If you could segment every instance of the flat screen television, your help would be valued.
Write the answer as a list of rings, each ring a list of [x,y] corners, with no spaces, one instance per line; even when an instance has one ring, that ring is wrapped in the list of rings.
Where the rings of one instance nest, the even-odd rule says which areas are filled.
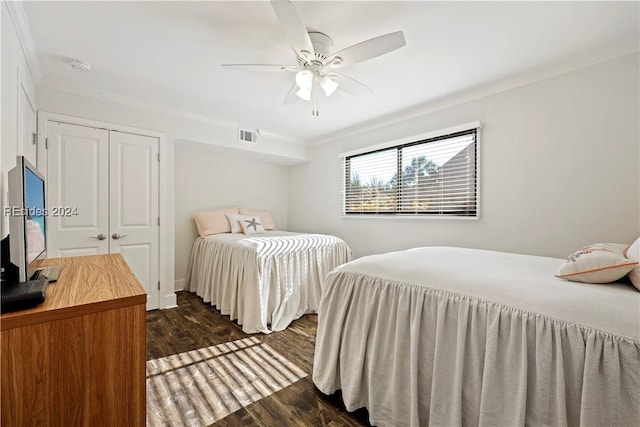
[[[35,261],[46,257],[46,193],[44,176],[22,156],[18,156],[16,166],[8,172],[8,182],[9,204],[8,208],[9,220],[10,261],[17,269],[17,275],[14,280],[20,282],[24,282],[31,278],[36,269],[34,265]]]

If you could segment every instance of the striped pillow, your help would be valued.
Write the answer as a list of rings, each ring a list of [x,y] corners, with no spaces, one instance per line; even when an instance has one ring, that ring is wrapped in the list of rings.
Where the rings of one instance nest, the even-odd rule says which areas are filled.
[[[572,281],[590,283],[608,283],[613,282],[622,278],[638,264],[638,262],[625,258],[624,252],[628,245],[612,243],[599,243],[587,246],[571,254],[565,262],[560,267],[557,272],[556,277]]]

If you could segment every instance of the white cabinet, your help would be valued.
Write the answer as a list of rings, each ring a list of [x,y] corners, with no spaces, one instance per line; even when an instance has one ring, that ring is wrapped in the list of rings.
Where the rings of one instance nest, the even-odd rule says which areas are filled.
[[[47,228],[47,257],[59,257],[121,253],[148,294],[147,309],[157,309],[160,303],[159,276],[159,143],[158,137],[123,132],[111,129],[92,127],[49,120],[46,125],[47,151],[47,205],[49,209]]]

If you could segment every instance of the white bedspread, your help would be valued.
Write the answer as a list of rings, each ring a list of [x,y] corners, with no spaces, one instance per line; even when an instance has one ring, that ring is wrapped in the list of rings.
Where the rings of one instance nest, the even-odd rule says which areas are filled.
[[[640,426],[640,293],[627,283],[600,285],[569,282],[553,277],[562,260],[558,259],[447,247],[430,247],[361,258],[338,268],[329,275],[320,305],[313,380],[322,392],[330,394],[340,389],[348,411],[367,406],[372,424],[393,426],[460,425],[507,426],[529,425]]]
[[[334,268],[348,261],[351,255],[350,249],[344,241],[334,236],[315,234],[303,234],[278,231],[269,231],[256,237],[240,234],[221,234],[196,239],[193,247],[185,287],[214,305],[224,314],[238,321],[245,333],[268,333],[286,328],[291,322],[306,313],[315,313],[317,309],[326,275]]]

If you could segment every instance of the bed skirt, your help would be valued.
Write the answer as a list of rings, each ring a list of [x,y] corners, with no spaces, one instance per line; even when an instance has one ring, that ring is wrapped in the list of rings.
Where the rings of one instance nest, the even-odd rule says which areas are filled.
[[[267,333],[284,329],[294,320],[306,313],[316,313],[327,273],[336,267],[349,261],[352,252],[344,241],[334,236],[290,233],[290,235],[254,238],[245,238],[237,242],[231,243],[213,239],[196,239],[193,247],[185,285],[188,290],[195,293],[240,324],[245,333]]]
[[[371,424],[386,426],[635,426],[640,425],[640,341],[466,295],[344,271],[337,271],[328,276],[326,293],[320,304],[313,381],[323,393],[331,394],[340,389],[347,410],[368,407]]]

